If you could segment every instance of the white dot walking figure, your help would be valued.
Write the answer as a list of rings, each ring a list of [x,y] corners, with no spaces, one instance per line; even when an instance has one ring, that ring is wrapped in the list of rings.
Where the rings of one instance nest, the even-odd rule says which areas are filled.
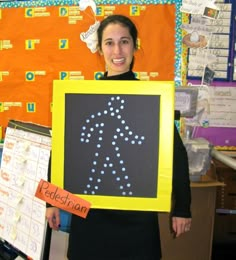
[[[121,115],[121,111],[124,110],[125,100],[118,96],[112,96],[107,103],[107,108],[102,112],[97,112],[85,120],[85,123],[82,127],[80,141],[83,143],[89,143],[95,131],[98,134],[94,156],[91,167],[87,184],[83,194],[93,194],[91,195],[101,194],[100,189],[101,188],[106,174],[112,175],[116,187],[115,188],[118,194],[122,196],[133,196],[132,186],[125,166],[125,163],[120,152],[119,139],[130,145],[142,145],[146,137],[135,134],[129,127]],[[104,140],[110,136],[104,133],[107,128],[111,129],[111,127],[105,124],[107,117],[118,120],[119,124],[119,127],[115,126],[112,130],[111,140]],[[104,154],[104,146],[105,142],[112,146],[111,152],[114,152],[114,157],[108,154]]]

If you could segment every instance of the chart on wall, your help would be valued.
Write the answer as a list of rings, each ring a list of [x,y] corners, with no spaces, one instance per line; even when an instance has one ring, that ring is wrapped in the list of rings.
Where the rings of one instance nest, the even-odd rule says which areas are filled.
[[[46,224],[45,214],[46,210],[45,202],[38,199],[34,196],[38,184],[41,179],[48,180],[48,175],[49,161],[51,149],[51,138],[48,129],[15,121],[11,120],[6,132],[6,136],[3,149],[0,171],[0,238],[5,240],[12,246],[32,259],[38,260],[42,259],[43,249],[45,236]]]
[[[236,2],[232,0],[222,0],[208,1],[201,0],[192,5],[191,8],[183,8],[183,11],[191,15],[188,23],[183,24],[182,27],[186,34],[183,39],[183,44],[188,47],[188,62],[187,73],[189,80],[202,78],[202,82],[206,84],[211,84],[212,79],[224,82],[232,82],[236,80],[235,67],[235,57],[236,51],[235,42],[236,26],[235,22],[236,8]],[[194,7],[198,4],[198,10]],[[182,1],[187,2],[186,6],[189,1]]]
[[[171,80],[180,79],[179,68],[181,53],[181,34],[180,30],[181,16],[179,10],[181,1],[170,0],[166,1],[108,1],[104,0],[94,1],[77,1],[64,0],[60,1],[9,1],[0,3],[0,25],[1,29],[0,48],[1,59],[0,70],[0,119],[1,125],[6,126],[9,119],[23,120],[51,127],[52,95],[52,83],[53,79],[68,80],[81,80],[98,79],[104,73],[105,65],[96,48],[96,31],[102,19],[111,14],[124,14],[131,18],[137,26],[139,32],[138,41],[138,49],[135,55],[135,62],[134,71],[140,80]]]

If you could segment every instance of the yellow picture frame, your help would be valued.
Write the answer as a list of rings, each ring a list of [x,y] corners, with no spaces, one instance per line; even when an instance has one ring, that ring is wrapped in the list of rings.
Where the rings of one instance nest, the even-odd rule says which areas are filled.
[[[138,81],[66,80],[53,80],[52,149],[51,182],[56,185],[91,202],[93,208],[127,210],[158,211],[169,212],[171,207],[173,152],[174,124],[174,100],[175,92],[174,81]],[[108,119],[118,123],[123,122],[120,118],[121,116],[129,121],[131,131],[126,131],[127,137],[118,142],[112,142],[115,144],[111,150],[104,149],[103,159],[108,161],[112,158],[112,163],[103,163],[98,168],[99,159],[94,160],[89,156],[98,156],[99,153],[90,152],[90,147],[100,148],[97,144],[99,137],[102,141],[103,147],[107,144],[104,140],[109,134],[94,138],[90,143],[90,137],[95,128],[95,121],[102,118],[104,123],[96,124],[98,127],[113,126]],[[87,181],[82,179],[89,176],[88,169],[96,173],[94,179],[109,183],[109,185],[98,186],[94,184],[91,190],[78,187]],[[113,148],[122,149],[127,167],[115,168],[116,157],[122,153],[114,153],[114,158],[109,154],[113,152]],[[140,140],[139,145],[134,146],[124,140],[132,140],[132,136]],[[102,117],[100,112],[102,103],[107,101],[108,109],[103,110]],[[100,171],[102,167],[109,167],[104,176],[100,179],[99,174],[105,171]],[[125,184],[120,185],[120,177],[111,177],[113,172],[120,175]],[[121,137],[121,132],[116,125],[116,133],[112,138]],[[129,182],[125,182],[125,177],[133,180],[131,187]],[[114,113],[111,111],[119,102],[119,107]],[[123,107],[122,101],[129,107],[122,111]],[[88,162],[95,165],[86,169]],[[106,100],[114,100],[118,103],[111,103]],[[126,189],[129,184],[129,190],[124,192],[124,185]],[[80,129],[86,129],[86,123],[89,133]],[[88,178],[86,186],[91,187]],[[82,135],[90,136],[86,140]],[[120,171],[124,170],[125,174],[121,175]],[[136,169],[131,172],[127,169]],[[108,112],[110,116],[104,116]],[[94,127],[91,126],[94,119]],[[133,132],[139,133],[133,136]],[[72,190],[68,188],[71,184]],[[105,153],[110,156],[105,157]],[[91,115],[92,110],[95,114]],[[144,135],[139,134],[143,131]]]

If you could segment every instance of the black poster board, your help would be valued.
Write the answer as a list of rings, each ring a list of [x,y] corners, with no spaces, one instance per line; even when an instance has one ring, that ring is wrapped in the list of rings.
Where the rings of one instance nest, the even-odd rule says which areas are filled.
[[[76,194],[84,194],[110,196],[123,196],[146,197],[155,198],[157,190],[159,133],[159,128],[160,96],[148,95],[112,95],[104,94],[100,95],[92,94],[66,94],[65,119],[66,128],[65,131],[65,156],[64,173],[65,183],[64,188]],[[71,111],[80,111],[79,116]]]

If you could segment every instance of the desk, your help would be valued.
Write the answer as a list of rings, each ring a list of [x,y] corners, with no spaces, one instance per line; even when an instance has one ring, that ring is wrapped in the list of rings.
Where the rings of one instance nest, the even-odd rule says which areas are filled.
[[[202,177],[201,182],[191,183],[192,202],[191,206],[192,212],[192,224],[190,232],[184,234],[178,238],[174,239],[173,236],[170,232],[170,221],[169,214],[165,213],[159,213],[159,221],[161,237],[162,247],[162,253],[163,257],[162,260],[211,260],[211,255],[214,227],[215,211],[216,195],[217,187],[225,184],[219,182],[212,178],[212,176],[207,175]]]

